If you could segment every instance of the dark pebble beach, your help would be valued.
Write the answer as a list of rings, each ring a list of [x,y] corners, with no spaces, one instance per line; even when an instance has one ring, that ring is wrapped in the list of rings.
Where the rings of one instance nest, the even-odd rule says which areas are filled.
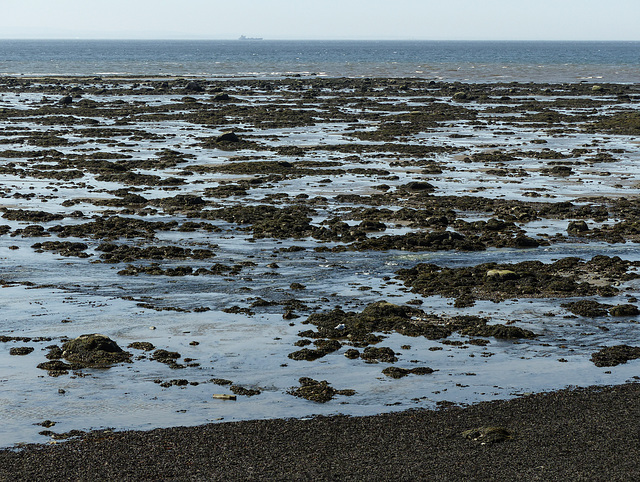
[[[79,439],[57,444],[28,446],[0,451],[0,480],[529,480],[623,480],[640,480],[640,383],[616,386],[566,390],[527,396],[507,401],[486,402],[466,407],[449,407],[434,411],[418,410],[364,417],[333,416],[303,419],[249,421],[147,431],[93,432]],[[496,437],[481,435],[488,427]]]

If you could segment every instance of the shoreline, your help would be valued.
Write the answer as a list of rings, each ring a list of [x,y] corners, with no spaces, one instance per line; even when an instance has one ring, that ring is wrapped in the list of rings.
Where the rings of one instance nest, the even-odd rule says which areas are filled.
[[[640,475],[639,432],[632,421],[640,412],[640,383],[614,386],[568,389],[503,401],[484,402],[462,408],[455,407],[439,410],[412,410],[366,417],[330,416],[307,420],[282,419],[236,422],[145,431],[95,432],[59,445],[28,445],[18,451],[10,449],[0,450],[0,478],[7,480],[54,480],[58,479],[93,480],[97,477],[121,480],[307,480],[415,480],[428,477],[438,480],[590,480],[631,480]],[[504,440],[482,443],[483,439],[464,438],[463,433],[481,427],[497,427],[505,431]]]
[[[482,85],[380,78],[372,79],[321,78],[217,81],[47,80],[0,78],[3,124],[1,238],[4,320],[0,356],[6,412],[3,444],[34,442],[103,427],[131,430],[194,425],[215,420],[274,419],[318,415],[374,416],[387,410],[430,409],[452,403],[471,403],[574,386],[615,385],[635,381],[637,348],[639,268],[640,177],[637,171],[640,85],[491,83]],[[65,344],[99,332],[124,352],[116,360],[71,355]],[[237,397],[237,403],[216,402],[212,395]],[[322,407],[310,402],[335,396],[336,402]]]

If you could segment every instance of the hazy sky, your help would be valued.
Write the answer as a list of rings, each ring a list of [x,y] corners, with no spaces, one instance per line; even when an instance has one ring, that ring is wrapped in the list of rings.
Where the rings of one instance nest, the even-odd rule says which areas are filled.
[[[233,0],[104,0],[0,0],[0,38],[189,38],[234,39],[242,34],[270,39],[396,39],[461,40],[640,40],[640,0]]]

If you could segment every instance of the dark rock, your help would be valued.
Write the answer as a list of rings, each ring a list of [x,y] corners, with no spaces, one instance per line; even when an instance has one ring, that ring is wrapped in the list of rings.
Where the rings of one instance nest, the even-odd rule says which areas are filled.
[[[467,439],[478,442],[484,445],[492,443],[502,442],[513,438],[513,434],[508,430],[502,427],[481,427],[479,428],[473,429],[462,432],[462,436]]]
[[[184,368],[184,365],[177,364],[176,360],[182,356],[177,352],[172,352],[162,349],[158,349],[153,352],[151,358],[159,362],[167,364],[171,368]]]
[[[154,345],[149,342],[133,342],[126,347],[145,351],[150,351],[154,349]]]
[[[23,347],[14,347],[10,348],[10,355],[17,355],[15,356],[27,355],[33,352],[35,348],[31,347],[27,347],[25,346]]]
[[[63,357],[74,364],[74,366],[97,368],[106,368],[116,363],[131,362],[131,353],[125,352],[112,340],[105,335],[97,334],[86,334],[65,343],[62,345]]]
[[[410,374],[422,375],[434,373],[434,370],[428,367],[417,367],[412,369],[408,369],[396,367],[388,367],[382,370],[382,372],[385,375],[396,379],[404,377]]]
[[[570,222],[566,231],[570,234],[584,233],[588,231],[589,231],[589,227],[585,221],[576,221],[574,222]]]
[[[240,138],[232,131],[227,131],[216,137],[215,141],[218,142],[240,142]]]
[[[361,355],[360,355],[362,359],[370,361],[379,361],[387,363],[393,363],[398,360],[394,352],[391,348],[387,347],[366,347]]]
[[[256,389],[248,389],[244,387],[236,385],[231,385],[230,389],[234,394],[244,396],[253,396],[258,395],[262,392],[261,391]]]
[[[288,357],[291,359],[299,361],[301,360],[312,361],[321,358],[327,354],[318,350],[314,350],[306,348],[297,351],[289,354]]]
[[[580,300],[580,301],[561,304],[561,306],[568,309],[572,313],[580,316],[591,317],[598,317],[607,316],[609,308],[612,308],[611,305],[604,304],[591,300]]]
[[[632,316],[636,316],[640,314],[640,311],[637,306],[630,304],[623,304],[621,305],[617,305],[609,308],[609,314],[615,317]]]
[[[308,377],[302,377],[298,380],[301,386],[299,388],[293,387],[288,391],[289,394],[319,403],[325,403],[331,400],[336,395],[351,396],[355,394],[355,390],[337,390],[330,386],[326,380],[321,381],[317,381]]]
[[[58,346],[57,345],[53,345],[46,347],[50,350],[49,351],[45,356],[46,358],[50,360],[54,360],[62,358],[63,354],[63,353],[62,349]]]
[[[186,90],[190,92],[195,92],[197,93],[204,92],[205,89],[198,83],[194,81],[189,81],[185,87],[185,91]]]
[[[630,360],[640,358],[640,347],[636,347],[627,345],[618,345],[614,346],[606,347],[592,354],[591,360],[597,367],[610,367],[625,363]]]
[[[54,361],[44,362],[37,365],[37,368],[49,371],[49,372],[53,372],[57,374],[66,374],[72,367],[72,366],[61,361],[57,360],[52,360]]]
[[[354,349],[347,349],[344,354],[347,358],[352,359],[356,359],[360,357],[360,353],[358,350]]]
[[[217,385],[232,385],[233,383],[231,380],[219,378],[214,378],[209,381]]]
[[[531,339],[537,337],[538,335],[531,331],[514,326],[498,324],[492,325],[478,325],[460,330],[461,334],[469,336],[479,336],[492,337],[502,339],[515,339],[524,338]]]

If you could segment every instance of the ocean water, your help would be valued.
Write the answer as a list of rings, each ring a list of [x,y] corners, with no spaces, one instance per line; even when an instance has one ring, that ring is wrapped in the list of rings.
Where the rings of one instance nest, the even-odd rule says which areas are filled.
[[[581,81],[631,83],[640,81],[640,42],[564,42],[376,41],[231,41],[29,40],[0,40],[0,75],[133,75],[200,76],[212,78],[245,77],[279,77],[298,74],[337,77],[411,77],[450,81],[483,82],[571,82]]]

